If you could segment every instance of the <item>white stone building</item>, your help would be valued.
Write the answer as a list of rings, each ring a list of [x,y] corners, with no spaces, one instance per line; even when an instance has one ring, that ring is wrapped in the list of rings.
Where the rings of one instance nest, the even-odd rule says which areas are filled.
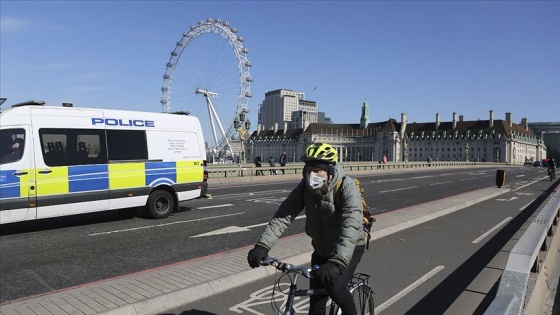
[[[511,113],[506,113],[504,120],[494,119],[494,114],[491,110],[488,120],[465,121],[462,115],[458,116],[454,113],[451,121],[441,121],[438,113],[435,117],[435,121],[423,123],[408,123],[407,115],[403,113],[399,122],[392,118],[385,121],[370,123],[368,103],[364,102],[362,106],[362,116],[359,124],[327,124],[311,123],[305,128],[290,128],[285,120],[281,130],[277,121],[272,129],[263,128],[260,124],[245,143],[247,162],[251,162],[259,154],[265,162],[272,155],[277,161],[282,152],[286,152],[290,162],[299,161],[306,147],[312,142],[326,142],[337,148],[340,161],[370,161],[377,163],[383,160],[385,155],[387,162],[418,161],[458,161],[503,162],[521,166],[528,161],[539,160],[546,156],[546,147],[542,140],[530,130],[526,117],[519,124],[513,123]]]

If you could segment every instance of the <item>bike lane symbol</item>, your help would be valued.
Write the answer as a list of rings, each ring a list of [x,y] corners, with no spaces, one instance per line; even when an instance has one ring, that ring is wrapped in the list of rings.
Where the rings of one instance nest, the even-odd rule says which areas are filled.
[[[272,286],[266,287],[250,294],[250,298],[230,308],[229,310],[236,313],[242,314],[246,312],[251,314],[260,315],[267,315],[271,313],[272,303],[282,310],[287,300],[287,295],[283,293],[289,291],[289,283],[280,283],[278,287]],[[297,314],[305,314],[308,312],[309,302],[309,297],[295,297],[294,308]]]

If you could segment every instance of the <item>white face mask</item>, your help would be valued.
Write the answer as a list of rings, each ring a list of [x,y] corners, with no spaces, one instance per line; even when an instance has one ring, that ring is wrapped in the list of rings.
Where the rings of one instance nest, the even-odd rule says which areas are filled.
[[[326,180],[326,178],[320,176],[313,172],[310,172],[307,178],[308,184],[311,189],[315,190],[323,187]]]

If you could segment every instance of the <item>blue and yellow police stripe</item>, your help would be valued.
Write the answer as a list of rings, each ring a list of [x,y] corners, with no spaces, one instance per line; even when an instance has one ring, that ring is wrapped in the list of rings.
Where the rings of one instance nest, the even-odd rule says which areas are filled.
[[[206,183],[203,183],[203,168],[202,160],[198,161],[118,163],[91,165],[67,166],[53,167],[49,168],[50,173],[46,174],[37,173],[36,184],[37,189],[33,192],[29,188],[31,177],[38,170],[25,170],[29,173],[20,177],[13,175],[15,170],[0,170],[0,210],[16,208],[14,202],[7,202],[10,199],[26,200],[30,197],[37,196],[37,206],[53,205],[98,200],[102,198],[118,198],[133,195],[148,195],[152,188],[162,184],[172,185],[177,192],[198,189],[200,185],[204,186],[203,193],[206,193]],[[17,208],[21,207],[20,201]]]

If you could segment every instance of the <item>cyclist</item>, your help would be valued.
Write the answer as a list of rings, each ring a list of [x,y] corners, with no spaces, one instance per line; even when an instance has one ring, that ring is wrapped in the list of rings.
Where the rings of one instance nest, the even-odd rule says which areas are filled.
[[[550,160],[549,158],[548,165],[548,174],[553,174],[553,179],[555,176],[555,162],[553,158],[551,158]]]
[[[343,315],[353,315],[357,313],[352,297],[347,286],[364,252],[365,246],[365,237],[362,231],[362,221],[363,215],[360,194],[353,180],[349,179],[343,181],[342,185],[340,209],[336,209],[334,203],[334,192],[337,181],[346,175],[344,170],[337,161],[338,157],[336,149],[327,143],[314,143],[307,148],[304,155],[305,166],[303,172],[304,177],[281,204],[255,245],[248,253],[248,263],[253,268],[258,267],[278,239],[300,212],[305,209],[306,221],[305,231],[311,238],[314,251],[311,257],[311,265],[320,267],[314,271],[309,285],[312,289],[325,288],[332,299],[341,309]],[[310,296],[310,303],[309,314],[325,314],[328,295]]]

